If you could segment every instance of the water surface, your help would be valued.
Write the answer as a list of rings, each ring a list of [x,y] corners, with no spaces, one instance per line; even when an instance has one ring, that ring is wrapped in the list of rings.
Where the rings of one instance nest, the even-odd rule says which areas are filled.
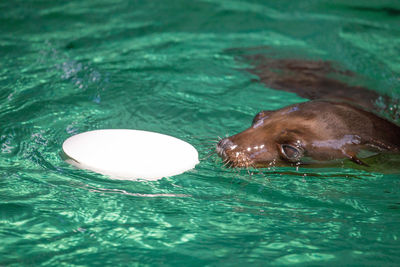
[[[62,161],[59,154],[63,141],[74,134],[94,129],[117,128],[149,130],[172,135],[193,144],[204,158],[218,137],[234,134],[248,127],[254,115],[262,109],[275,109],[305,100],[291,93],[276,91],[261,84],[246,69],[250,64],[237,58],[233,48],[269,47],[275,51],[316,59],[331,60],[363,77],[363,84],[396,100],[400,95],[399,86],[400,6],[397,1],[358,1],[355,5],[344,1],[244,1],[230,0],[180,1],[2,1],[1,5],[0,36],[0,266],[161,265],[171,266],[238,265],[395,265],[399,262],[400,174],[353,169],[351,164],[335,168],[315,169],[277,168],[255,173],[225,169],[216,155],[205,159],[192,171],[153,182],[116,181],[97,174],[75,169]]]

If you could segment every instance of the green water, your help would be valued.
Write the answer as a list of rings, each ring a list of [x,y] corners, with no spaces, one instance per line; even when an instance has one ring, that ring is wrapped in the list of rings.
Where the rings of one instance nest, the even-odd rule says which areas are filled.
[[[261,47],[267,46],[274,51],[319,59],[333,60],[364,77],[364,83],[380,93],[400,98],[400,6],[398,1],[358,1],[356,5],[346,1],[240,1],[234,0],[170,1],[50,1],[0,1],[0,174],[0,266],[114,266],[157,265],[170,266],[319,265],[362,265],[385,266],[400,264],[400,175],[343,168],[315,169],[276,168],[260,174],[225,169],[216,155],[205,159],[193,170],[184,174],[151,182],[119,181],[73,168],[61,160],[59,154],[63,141],[74,134],[89,130],[108,128],[142,129],[169,134],[191,143],[199,150],[201,158],[205,157],[218,137],[234,134],[248,127],[253,116],[262,109],[274,109],[304,100],[291,93],[275,91],[260,84],[245,69],[250,65],[238,59],[232,48]]]

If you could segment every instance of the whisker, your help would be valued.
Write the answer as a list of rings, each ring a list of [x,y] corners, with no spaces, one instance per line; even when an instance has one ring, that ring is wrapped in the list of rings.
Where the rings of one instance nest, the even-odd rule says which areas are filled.
[[[215,142],[201,142],[197,144],[199,145],[209,147],[211,148],[209,149],[215,149],[217,143]]]
[[[205,147],[204,151],[208,151],[208,153],[214,151],[216,151],[215,147],[216,146],[213,145]]]
[[[248,166],[246,166],[246,169],[249,176],[252,176],[252,172],[251,174],[250,170]]]
[[[227,167],[228,165],[232,164],[230,161],[226,160],[226,161],[223,165],[223,167]],[[229,166],[230,169],[232,166]],[[223,162],[224,162],[224,161],[223,160]]]
[[[201,160],[205,160],[208,159],[217,153],[216,151],[212,151],[208,152],[202,159],[201,157]]]
[[[215,138],[215,137],[214,135],[210,136],[212,135],[206,135],[208,136],[204,135],[203,136],[197,135],[191,135],[191,137],[197,139],[201,140],[204,139],[208,139]]]
[[[208,142],[214,143],[218,143],[219,140],[215,139],[208,139],[206,140],[201,140],[202,143],[208,143],[206,142],[210,143]]]

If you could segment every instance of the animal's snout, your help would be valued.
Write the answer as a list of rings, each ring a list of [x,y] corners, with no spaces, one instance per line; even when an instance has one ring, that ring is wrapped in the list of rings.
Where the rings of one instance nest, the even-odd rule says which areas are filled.
[[[221,140],[220,140],[216,146],[216,149],[218,154],[229,167],[246,167],[251,166],[252,162],[249,158],[246,152],[239,149],[238,145],[231,141],[230,138],[225,138]]]
[[[226,151],[228,150],[232,150],[233,146],[234,148],[235,146],[232,141],[227,138],[224,138],[217,143],[216,148],[217,152],[222,158],[226,158]]]
[[[216,146],[216,150],[219,156],[223,158],[226,157],[225,148],[230,141],[231,140],[229,140],[225,138],[225,139],[220,140],[217,144]]]
[[[217,148],[224,149],[228,146],[232,145],[233,144],[232,141],[231,141],[227,138],[223,138],[225,139],[220,140],[217,145]]]

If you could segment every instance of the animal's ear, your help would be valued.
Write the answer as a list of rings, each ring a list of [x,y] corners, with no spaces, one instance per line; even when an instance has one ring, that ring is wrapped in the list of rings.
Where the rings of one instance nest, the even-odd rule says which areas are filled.
[[[303,157],[304,153],[304,151],[302,147],[300,146],[288,144],[279,144],[279,152],[282,158],[290,162],[299,162],[302,157]]]
[[[257,122],[258,122],[269,116],[269,115],[274,112],[272,111],[265,110],[260,112],[254,117],[254,118],[252,122],[253,127]]]

